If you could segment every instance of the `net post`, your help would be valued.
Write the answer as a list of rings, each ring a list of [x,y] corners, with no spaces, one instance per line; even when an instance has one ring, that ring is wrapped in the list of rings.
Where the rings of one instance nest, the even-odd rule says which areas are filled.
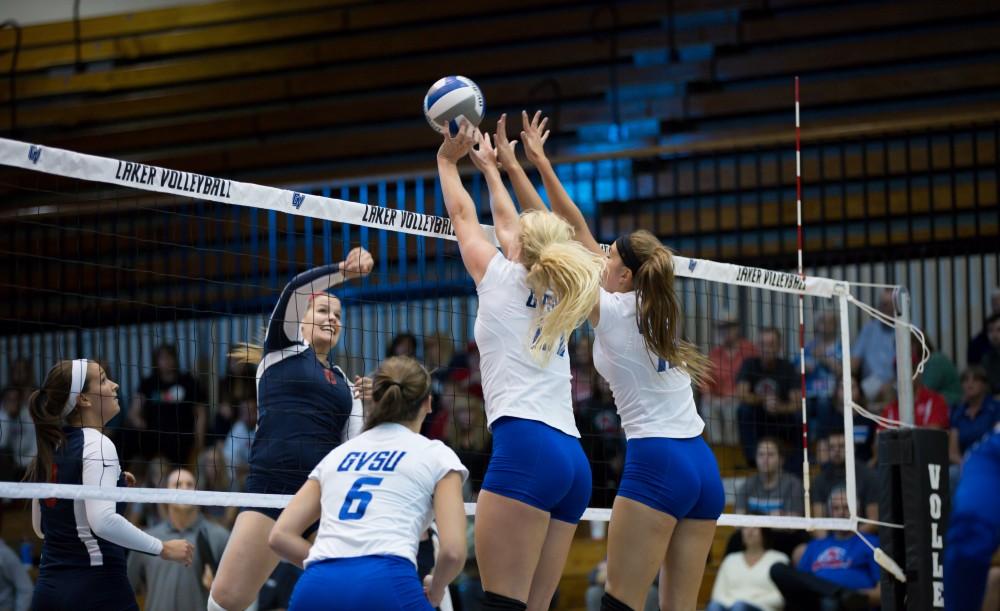
[[[897,388],[900,421],[910,425],[914,425],[914,416],[912,376],[912,359],[910,327],[910,295],[906,288],[898,286],[893,290],[893,300],[897,314],[894,326],[895,333]]]
[[[850,332],[848,302],[848,294],[842,293],[836,296],[839,304],[842,353],[843,419],[845,446],[845,484],[849,514],[852,520],[856,520],[858,516],[853,419],[853,385],[850,349]]]

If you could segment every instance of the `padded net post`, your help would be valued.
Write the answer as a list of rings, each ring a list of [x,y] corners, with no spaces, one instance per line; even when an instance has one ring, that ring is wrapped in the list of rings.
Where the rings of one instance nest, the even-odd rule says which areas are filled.
[[[907,579],[906,583],[901,583],[883,570],[881,582],[882,610],[887,611],[927,611],[944,608],[943,582],[944,536],[950,510],[948,443],[948,432],[939,430],[905,428],[881,432],[878,437],[878,473],[881,485],[879,509],[881,522],[893,524],[904,524],[903,528],[880,526],[880,547],[904,569]]]

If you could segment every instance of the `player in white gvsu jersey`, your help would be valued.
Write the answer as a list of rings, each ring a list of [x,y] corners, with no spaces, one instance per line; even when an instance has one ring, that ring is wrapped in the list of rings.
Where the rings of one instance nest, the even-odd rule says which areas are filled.
[[[384,362],[372,379],[374,407],[367,416],[364,433],[332,450],[318,465],[278,519],[268,539],[273,551],[306,570],[297,583],[289,606],[292,611],[347,610],[362,609],[373,611],[429,610],[441,603],[445,590],[464,565],[466,552],[465,517],[460,487],[469,473],[449,447],[418,434],[424,419],[431,409],[431,379],[425,368],[410,357],[393,357]],[[417,573],[416,560],[419,538],[436,516],[440,544],[435,570],[422,589]],[[301,533],[318,519],[321,525],[312,545]]]
[[[621,236],[611,248],[603,288],[589,318],[595,329],[594,362],[599,373],[609,382],[627,439],[626,463],[613,509],[609,533],[607,585],[601,609],[619,610],[640,609],[657,570],[661,567],[660,606],[664,609],[694,609],[706,559],[725,499],[717,462],[701,435],[704,425],[696,410],[691,380],[706,374],[708,360],[679,336],[683,321],[674,288],[672,253],[646,230]],[[543,150],[545,121],[537,113],[531,121],[523,113],[524,129],[521,136],[528,159],[539,169],[554,210],[575,228],[577,238],[593,253],[602,253],[584,218],[561,185]],[[513,154],[502,156],[505,169],[512,165]],[[497,134],[502,149],[507,135]]]
[[[582,322],[596,297],[603,260],[572,240],[572,229],[565,221],[548,212],[532,212],[519,217],[499,175],[496,157],[489,142],[466,123],[454,139],[447,134],[437,156],[445,203],[458,240],[464,264],[478,287],[479,303],[475,333],[480,352],[483,388],[489,425],[493,434],[493,451],[477,504],[475,530],[477,559],[485,594],[484,609],[547,609],[559,580],[576,526],[591,496],[591,472],[573,420],[569,368],[564,339]],[[500,254],[479,225],[473,201],[461,183],[456,163],[469,152],[476,139],[480,145],[472,159],[485,176],[489,188]]]

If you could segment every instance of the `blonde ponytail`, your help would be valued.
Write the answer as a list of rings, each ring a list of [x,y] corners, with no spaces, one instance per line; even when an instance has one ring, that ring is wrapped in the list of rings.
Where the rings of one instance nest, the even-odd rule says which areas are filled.
[[[605,264],[605,258],[590,251],[573,239],[574,230],[567,222],[550,212],[533,211],[524,214],[521,219],[522,261],[528,269],[527,282],[538,300],[537,334],[531,338],[530,351],[536,362],[541,365],[547,364],[552,354],[587,317],[597,302],[601,277]],[[556,300],[552,309],[545,307],[545,294],[550,291]]]
[[[229,358],[235,361],[239,364],[247,364],[257,366],[263,358],[263,347],[259,345],[250,343],[239,343],[234,345],[228,354]]]

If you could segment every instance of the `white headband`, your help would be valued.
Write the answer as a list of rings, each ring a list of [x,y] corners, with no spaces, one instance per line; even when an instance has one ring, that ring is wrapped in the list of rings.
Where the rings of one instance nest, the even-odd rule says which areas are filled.
[[[69,396],[62,412],[64,418],[74,410],[77,399],[85,386],[87,370],[90,362],[86,359],[76,359],[72,361],[71,369],[72,371],[72,378]]]

